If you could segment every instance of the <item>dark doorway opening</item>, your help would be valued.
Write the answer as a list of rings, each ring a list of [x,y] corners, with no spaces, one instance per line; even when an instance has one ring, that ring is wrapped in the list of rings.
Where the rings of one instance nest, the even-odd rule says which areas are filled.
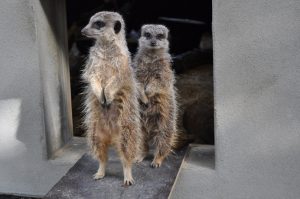
[[[82,100],[82,95],[80,95],[84,86],[80,78],[81,72],[90,47],[94,42],[81,36],[80,31],[88,22],[90,17],[97,12],[106,10],[118,12],[123,15],[126,23],[127,38],[128,46],[133,55],[136,51],[140,27],[144,24],[153,23],[166,25],[170,30],[170,49],[173,59],[173,68],[176,74],[177,81],[176,85],[178,92],[179,111],[178,124],[180,131],[179,145],[181,146],[191,142],[203,144],[214,144],[214,114],[213,91],[213,60],[212,37],[211,22],[212,24],[212,4],[211,0],[194,1],[190,0],[183,1],[175,0],[156,0],[152,1],[124,0],[67,0],[68,43],[69,45],[69,58],[71,78],[72,101],[74,132],[74,136],[83,136],[84,134],[81,124],[82,112],[81,114]]]

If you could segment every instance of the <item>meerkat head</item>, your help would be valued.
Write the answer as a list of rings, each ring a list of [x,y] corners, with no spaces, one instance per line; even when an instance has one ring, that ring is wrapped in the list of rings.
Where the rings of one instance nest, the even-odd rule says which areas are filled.
[[[149,24],[147,25],[143,25],[141,29],[141,36],[139,40],[139,44],[140,48],[153,49],[168,49],[169,47],[168,35],[169,31],[167,27],[163,25],[157,25]]]
[[[82,29],[81,33],[86,37],[95,39],[98,43],[105,42],[111,42],[117,39],[119,39],[124,40],[125,36],[125,24],[123,19],[121,15],[115,12],[102,11],[104,12],[99,12],[92,16],[90,19],[89,23]]]

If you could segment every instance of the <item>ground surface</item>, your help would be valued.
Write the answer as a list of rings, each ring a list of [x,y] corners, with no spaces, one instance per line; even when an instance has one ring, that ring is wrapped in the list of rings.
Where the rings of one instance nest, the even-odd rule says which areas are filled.
[[[133,199],[137,198],[148,199],[164,199],[168,197],[184,155],[185,150],[181,150],[172,155],[163,163],[162,167],[155,169],[151,168],[150,165],[153,157],[149,155],[142,163],[134,166],[133,170],[133,174],[136,183],[133,186],[127,187],[122,186],[123,179],[122,166],[116,154],[112,151],[110,151],[110,157],[105,178],[101,180],[95,181],[92,177],[98,167],[98,163],[88,155],[84,155],[54,187],[50,191],[45,198],[50,199],[61,199],[66,198],[79,199],[83,199],[87,198],[91,199],[106,198],[129,198]]]

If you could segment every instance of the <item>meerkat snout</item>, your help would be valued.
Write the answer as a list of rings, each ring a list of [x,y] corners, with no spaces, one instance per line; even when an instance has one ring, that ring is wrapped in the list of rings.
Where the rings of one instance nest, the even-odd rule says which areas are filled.
[[[168,37],[168,32],[169,32],[168,28],[163,25],[156,25],[151,24],[147,25],[144,25],[141,30],[141,36],[139,40],[139,46],[143,48],[152,49],[168,49],[169,44]]]

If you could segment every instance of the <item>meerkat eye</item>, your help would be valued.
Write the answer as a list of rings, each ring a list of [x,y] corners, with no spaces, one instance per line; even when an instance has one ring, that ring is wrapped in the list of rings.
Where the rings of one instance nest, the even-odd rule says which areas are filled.
[[[144,38],[145,36],[148,40],[149,39],[151,38],[151,34],[149,32],[145,32],[144,34]]]
[[[155,37],[159,40],[165,39],[164,38],[164,34],[159,34]]]
[[[96,21],[92,24],[92,28],[99,30],[106,25],[105,24],[104,22],[99,20],[100,21]]]
[[[114,29],[116,35],[117,34],[121,31],[121,28],[122,26],[120,21],[116,21],[114,25]]]

